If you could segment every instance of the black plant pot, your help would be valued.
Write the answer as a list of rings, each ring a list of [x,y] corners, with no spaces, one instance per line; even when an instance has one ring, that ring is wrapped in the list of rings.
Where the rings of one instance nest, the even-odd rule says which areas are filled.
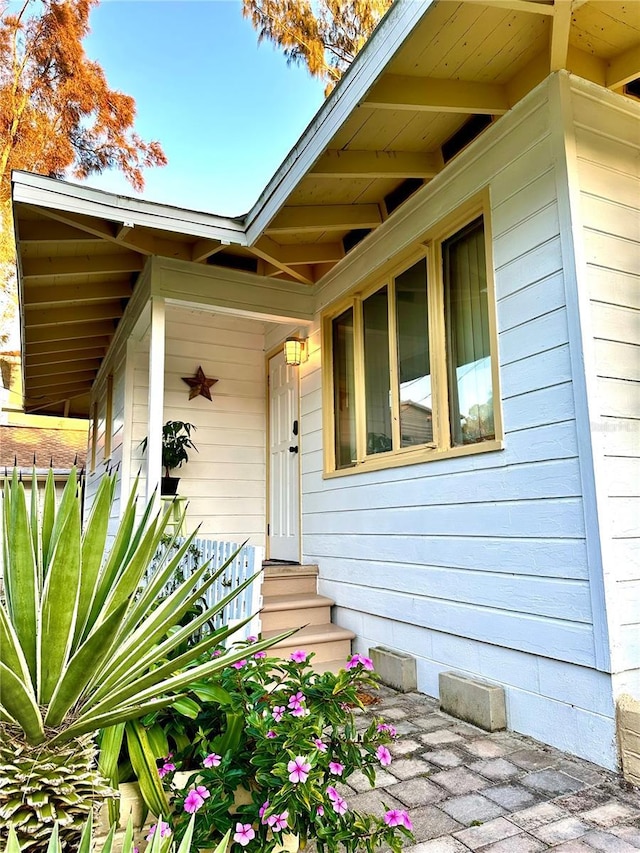
[[[174,496],[177,494],[177,490],[180,478],[172,477],[161,477],[161,496]]]

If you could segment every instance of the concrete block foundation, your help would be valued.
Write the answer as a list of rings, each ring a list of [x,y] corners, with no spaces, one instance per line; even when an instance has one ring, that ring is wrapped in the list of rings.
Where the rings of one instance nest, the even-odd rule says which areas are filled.
[[[415,658],[407,654],[382,647],[370,648],[369,653],[377,673],[383,683],[405,693],[416,690],[417,686],[416,663]]]
[[[496,731],[506,728],[506,708],[504,691],[502,687],[480,681],[452,672],[439,673],[439,690],[441,710],[454,716],[488,731]]]

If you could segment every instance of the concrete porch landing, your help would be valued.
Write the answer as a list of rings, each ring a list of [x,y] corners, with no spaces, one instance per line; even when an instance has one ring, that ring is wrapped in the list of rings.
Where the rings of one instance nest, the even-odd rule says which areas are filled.
[[[633,853],[640,850],[640,789],[633,788],[618,775],[513,732],[488,733],[440,712],[437,701],[418,693],[401,694],[382,686],[377,694],[379,702],[358,713],[363,727],[376,715],[396,727],[399,737],[391,749],[394,761],[377,775],[377,787],[372,790],[364,776],[353,776],[341,791],[351,809],[381,813],[387,808],[406,808],[412,820],[417,844],[405,847],[407,853],[530,853],[551,849],[559,853]]]

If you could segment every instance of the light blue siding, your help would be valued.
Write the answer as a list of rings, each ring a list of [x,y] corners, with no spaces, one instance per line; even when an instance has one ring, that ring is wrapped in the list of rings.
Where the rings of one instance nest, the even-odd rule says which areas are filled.
[[[574,248],[561,233],[560,211],[569,190],[557,165],[564,155],[562,135],[543,86],[450,164],[451,177],[441,185],[436,181],[415,197],[415,236],[486,185],[490,190],[505,450],[328,479],[322,477],[321,378],[317,360],[305,370],[302,382],[302,443],[303,524],[305,560],[319,563],[321,591],[337,600],[336,619],[356,632],[359,651],[381,643],[416,656],[420,689],[437,696],[437,673],[451,668],[508,685],[509,725],[608,766],[615,766],[614,725],[610,675],[597,671],[596,640],[602,637],[602,615],[592,586],[594,571],[599,571],[586,521],[591,512],[584,499],[573,370],[581,355],[570,333],[566,252]],[[387,238],[379,238],[342,275],[331,276],[320,302],[327,305],[390,256],[393,228]],[[610,416],[634,418],[629,402],[609,384]],[[399,248],[406,244],[410,220],[398,226]],[[621,504],[617,529],[627,530],[628,516]],[[312,351],[321,347],[318,326],[311,336]],[[566,716],[567,732],[555,730]],[[619,325],[605,314],[599,322]],[[636,586],[629,586],[630,599],[636,599]]]

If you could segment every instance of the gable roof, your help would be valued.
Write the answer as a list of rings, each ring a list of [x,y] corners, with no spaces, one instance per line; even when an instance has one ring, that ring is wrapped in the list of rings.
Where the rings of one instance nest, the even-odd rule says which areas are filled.
[[[441,172],[452,157],[556,69],[565,69],[623,94],[625,84],[640,77],[640,31],[635,4],[603,0],[396,0],[364,49],[313,119],[246,217],[234,219],[131,199],[27,173],[13,173],[13,197],[23,311],[23,357],[27,411],[87,415],[89,390],[147,257],[153,254],[217,266],[229,266],[280,279],[313,285],[420,187]]]

